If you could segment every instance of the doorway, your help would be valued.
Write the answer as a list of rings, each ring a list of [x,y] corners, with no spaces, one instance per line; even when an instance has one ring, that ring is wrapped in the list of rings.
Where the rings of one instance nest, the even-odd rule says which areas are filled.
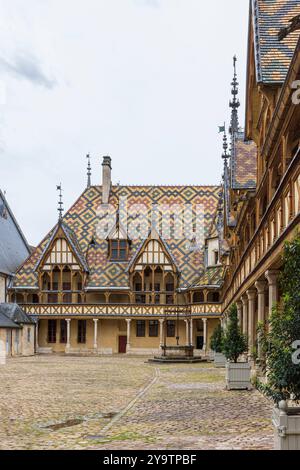
[[[119,352],[120,354],[124,354],[126,353],[127,337],[128,336],[119,336]]]
[[[202,336],[197,336],[197,350],[201,350],[203,349],[204,341],[204,337]]]

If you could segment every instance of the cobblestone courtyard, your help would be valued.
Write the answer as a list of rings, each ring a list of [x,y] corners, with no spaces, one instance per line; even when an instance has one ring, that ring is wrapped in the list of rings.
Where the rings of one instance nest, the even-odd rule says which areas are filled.
[[[258,392],[228,392],[224,390],[224,370],[214,369],[211,364],[180,365],[149,365],[144,358],[112,357],[100,358],[88,357],[40,356],[38,357],[13,359],[0,368],[0,449],[201,449],[272,449],[271,405]]]

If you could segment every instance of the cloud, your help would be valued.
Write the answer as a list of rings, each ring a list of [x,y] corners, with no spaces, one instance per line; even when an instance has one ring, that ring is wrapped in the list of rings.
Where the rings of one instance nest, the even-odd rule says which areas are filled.
[[[135,2],[138,6],[142,6],[158,8],[160,5],[160,0],[135,0]]]
[[[25,79],[33,83],[48,89],[53,89],[57,84],[55,80],[48,77],[46,75],[43,71],[39,60],[33,56],[29,54],[22,52],[18,52],[11,61],[4,58],[5,57],[0,57],[0,69],[21,79]]]

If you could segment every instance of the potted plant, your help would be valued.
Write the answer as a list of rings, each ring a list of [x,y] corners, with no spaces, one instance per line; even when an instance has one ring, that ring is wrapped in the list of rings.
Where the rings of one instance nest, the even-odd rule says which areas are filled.
[[[210,345],[211,349],[214,353],[214,363],[216,367],[225,367],[226,359],[226,358],[223,353],[223,331],[220,323],[215,329],[211,337]]]
[[[239,362],[239,357],[247,351],[247,339],[242,333],[239,326],[237,308],[235,304],[231,306],[229,313],[229,323],[224,336],[223,343],[223,351],[227,359],[226,368],[226,389],[231,390],[242,390],[244,389],[251,390],[251,365],[247,362]]]
[[[283,269],[279,280],[283,298],[282,303],[273,307],[272,315],[269,321],[269,330],[261,332],[260,340],[265,358],[266,383],[257,380],[258,388],[274,402],[273,417],[272,421],[275,429],[275,450],[300,450],[300,409],[299,405],[300,399],[300,324],[300,235],[294,241],[286,243],[283,258]]]

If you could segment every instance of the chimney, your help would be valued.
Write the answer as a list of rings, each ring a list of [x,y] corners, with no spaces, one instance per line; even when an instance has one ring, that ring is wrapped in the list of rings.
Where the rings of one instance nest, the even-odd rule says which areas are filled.
[[[111,157],[107,156],[105,156],[104,158],[103,156],[102,171],[102,203],[104,204],[108,204],[109,200],[110,193],[111,187]]]

